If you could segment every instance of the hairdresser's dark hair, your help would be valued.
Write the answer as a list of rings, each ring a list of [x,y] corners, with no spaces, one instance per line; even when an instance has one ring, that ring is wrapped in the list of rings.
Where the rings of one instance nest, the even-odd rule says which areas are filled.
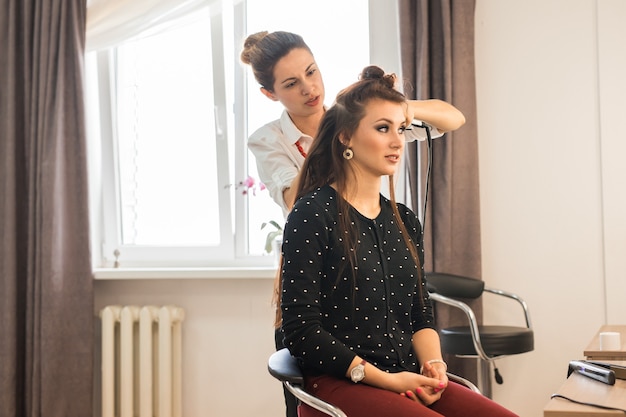
[[[336,183],[338,197],[337,201],[339,213],[348,214],[339,216],[339,228],[347,233],[343,242],[345,253],[349,255],[349,263],[354,279],[354,269],[357,264],[355,251],[357,236],[357,232],[351,224],[349,204],[344,197],[348,194],[347,181],[351,166],[343,156],[347,141],[357,129],[360,122],[365,116],[367,104],[373,100],[382,100],[402,104],[406,102],[406,97],[395,88],[396,78],[395,74],[385,74],[383,70],[376,66],[368,66],[362,72],[358,81],[340,92],[337,96],[335,103],[325,112],[315,139],[304,163],[297,191],[296,200],[306,194],[326,184]],[[396,204],[393,183],[393,176],[390,175],[389,189],[394,216],[418,269],[418,273],[421,280],[421,266],[417,251],[402,220]]]
[[[248,36],[245,41],[243,49],[240,56],[242,62],[251,66],[255,78],[260,85],[268,91],[273,92],[275,80],[274,75],[274,70],[276,63],[294,49],[301,48],[306,50],[312,54],[310,49],[301,36],[290,32],[280,31],[271,32],[263,31]]]

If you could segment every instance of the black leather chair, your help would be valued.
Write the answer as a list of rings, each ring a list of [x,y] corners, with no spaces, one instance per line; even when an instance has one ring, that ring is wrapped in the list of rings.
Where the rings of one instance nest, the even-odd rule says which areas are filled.
[[[491,397],[491,386],[488,381],[482,381],[486,368],[496,360],[508,356],[532,351],[534,347],[534,338],[529,311],[526,302],[516,294],[492,288],[486,287],[483,281],[461,276],[443,273],[430,273],[426,275],[429,294],[432,300],[460,309],[464,312],[468,320],[468,325],[447,327],[439,329],[440,336],[443,352],[460,357],[471,357],[480,359],[478,387],[486,396]],[[490,293],[514,300],[521,305],[526,326],[490,325],[479,325],[473,311],[463,300],[476,299],[482,296],[484,292]],[[503,380],[494,364],[495,381],[501,384]]]
[[[326,402],[310,394],[303,389],[304,381],[303,376],[296,359],[290,353],[286,347],[272,354],[268,361],[268,370],[271,375],[283,383],[284,386],[302,403],[304,403],[330,416],[337,417],[348,417],[343,411],[333,405]],[[449,380],[454,381],[465,386],[475,392],[480,394],[479,389],[472,383],[466,379],[450,373],[447,373]]]

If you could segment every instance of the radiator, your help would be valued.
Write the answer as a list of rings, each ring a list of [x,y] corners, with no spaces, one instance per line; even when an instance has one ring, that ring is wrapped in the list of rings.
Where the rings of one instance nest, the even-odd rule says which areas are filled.
[[[126,306],[110,305],[100,311],[102,327],[101,365],[102,385],[102,417],[182,417],[182,342],[181,325],[184,318],[184,309],[174,306]]]

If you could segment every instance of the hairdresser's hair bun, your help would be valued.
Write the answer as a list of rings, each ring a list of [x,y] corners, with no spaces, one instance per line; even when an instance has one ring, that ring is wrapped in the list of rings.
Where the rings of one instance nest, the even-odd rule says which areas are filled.
[[[248,36],[244,42],[243,49],[240,55],[241,61],[246,64],[251,64],[252,59],[251,54],[252,56],[254,50],[257,46],[259,42],[269,34],[267,31],[261,31]]]

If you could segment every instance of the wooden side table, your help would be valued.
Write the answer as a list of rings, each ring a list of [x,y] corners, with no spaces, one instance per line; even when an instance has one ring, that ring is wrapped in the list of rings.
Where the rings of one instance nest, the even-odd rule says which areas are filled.
[[[599,330],[584,351],[584,354],[587,360],[599,360],[622,361],[626,360],[626,325],[604,325]],[[600,332],[616,332],[620,333],[621,346],[620,350],[612,351],[600,350]]]
[[[617,379],[615,385],[608,385],[577,373],[572,373],[563,385],[558,389],[557,393],[562,395],[579,401],[624,409],[626,409],[626,380]],[[624,416],[624,412],[615,410],[609,410],[575,403],[562,398],[552,398],[544,408],[543,413],[544,417],[595,417]]]

